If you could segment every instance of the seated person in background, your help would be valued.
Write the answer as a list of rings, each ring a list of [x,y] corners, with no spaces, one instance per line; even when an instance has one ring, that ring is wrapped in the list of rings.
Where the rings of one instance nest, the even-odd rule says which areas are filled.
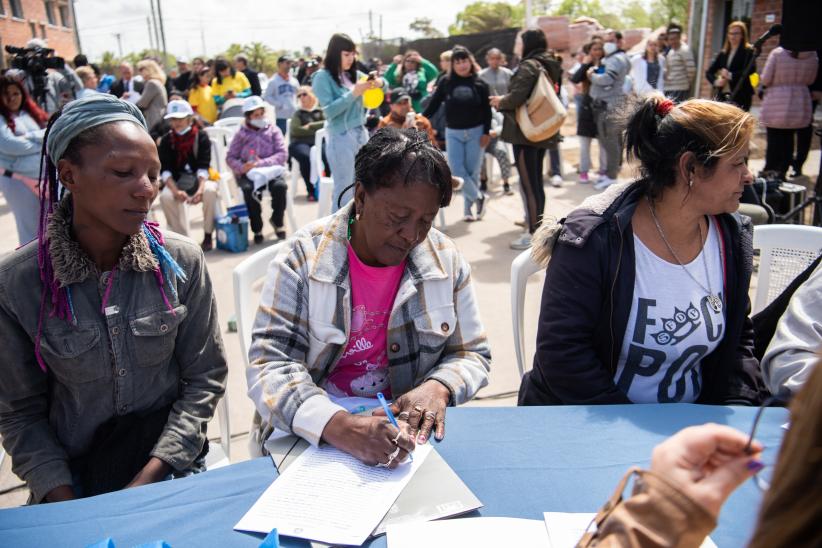
[[[756,125],[754,118],[733,105],[697,99],[676,106],[657,92],[638,100],[628,123],[625,148],[640,162],[641,180],[615,185],[602,195],[589,198],[559,225],[548,223],[533,247],[539,263],[551,253],[546,273],[533,369],[523,377],[518,400],[521,405],[693,402],[712,404],[758,404],[764,389],[753,350],[753,334],[748,293],[752,267],[752,228],[748,219],[735,214],[743,188],[753,180],[746,164],[749,143]]]
[[[789,302],[787,309],[778,322],[774,335],[760,363],[765,383],[771,393],[784,401],[788,400],[801,389],[809,377],[813,368],[817,361],[816,355],[822,348],[822,263],[817,259],[817,265],[808,279],[795,292]]]
[[[310,149],[315,143],[315,133],[324,127],[325,119],[323,112],[310,86],[301,86],[297,92],[298,109],[291,118],[290,135],[290,143],[288,149],[289,155],[298,162],[301,175],[305,183],[309,201],[316,201],[315,190],[311,177],[310,154]],[[322,158],[325,164],[325,144],[323,140]],[[330,171],[326,167],[326,172]]]
[[[164,117],[149,128],[149,133],[159,148],[162,137],[166,135],[171,130],[171,126],[168,119]],[[183,100],[184,98],[179,91],[173,90],[169,95],[169,102]],[[198,119],[193,122],[201,127],[203,126],[198,124]]]
[[[389,96],[390,112],[379,121],[378,128],[391,127],[398,129],[403,129],[414,128],[422,132],[426,133],[431,143],[436,144],[434,130],[429,120],[421,114],[415,113],[412,107],[412,100],[404,88],[396,88],[391,91]]]
[[[43,210],[49,214],[35,240],[0,260],[0,346],[5,354],[0,370],[0,436],[12,460],[12,471],[26,482],[33,502],[56,502],[145,484],[203,469],[207,446],[206,427],[224,390],[227,371],[214,296],[202,252],[185,238],[163,232],[145,219],[159,188],[160,160],[138,107],[109,95],[100,94],[69,103],[56,118],[47,134]],[[69,191],[58,203],[58,182]]]
[[[78,67],[75,72],[80,79],[83,85],[82,89],[78,91],[77,96],[78,99],[99,93],[97,90],[98,84],[98,79],[92,67],[87,65]]]
[[[265,103],[259,96],[251,96],[245,99],[243,106],[245,121],[233,138],[226,157],[228,164],[234,172],[236,181],[243,193],[249,216],[251,230],[254,234],[254,243],[259,244],[264,241],[260,194],[267,188],[271,194],[272,210],[271,223],[278,239],[285,239],[284,216],[286,201],[287,186],[284,176],[287,153],[283,136],[279,129],[265,118]]]
[[[749,442],[748,435],[723,425],[708,424],[684,429],[656,447],[652,453],[650,471],[638,471],[633,496],[621,498],[624,485],[620,485],[609,503],[596,516],[597,530],[584,536],[577,545],[581,548],[609,548],[647,546],[699,547],[716,525],[721,506],[734,490],[765,466],[759,457],[763,446],[755,441]],[[822,499],[819,495],[820,453],[822,446],[822,368],[817,367],[791,405],[791,425],[783,440],[770,483],[762,501],[755,530],[750,538],[749,548],[785,548],[819,546]]]
[[[251,87],[247,78],[244,73],[236,71],[226,59],[216,59],[214,66],[214,70],[215,76],[211,83],[212,94],[217,105],[220,106],[228,100],[234,98],[241,98],[251,96]]]
[[[472,398],[488,382],[490,351],[478,311],[468,264],[450,239],[431,227],[440,207],[448,206],[452,192],[450,171],[443,155],[417,130],[380,129],[356,155],[355,198],[333,215],[309,224],[294,235],[271,262],[254,326],[247,370],[248,392],[264,422],[254,434],[262,444],[274,428],[295,434],[316,445],[324,441],[371,465],[396,466],[417,443],[425,443],[432,432],[438,440],[444,436],[446,405],[458,405]],[[393,400],[392,409],[405,429],[398,433],[378,410],[373,417],[352,415],[331,398],[373,397],[380,391]]]
[[[158,148],[160,160],[162,165],[161,180],[165,186],[160,195],[161,206],[170,229],[188,237],[188,224],[185,210],[186,204],[196,205],[202,203],[204,236],[201,246],[204,252],[213,249],[213,235],[218,186],[216,182],[210,181],[208,172],[211,155],[211,144],[206,133],[193,123],[193,112],[189,104],[183,100],[178,100],[168,104],[166,116],[172,129],[162,137]]]
[[[218,107],[214,97],[210,83],[212,79],[211,76],[211,70],[207,67],[201,67],[198,71],[196,75],[191,78],[191,86],[188,91],[188,101],[198,118],[199,118],[208,125],[212,125],[218,118]]]

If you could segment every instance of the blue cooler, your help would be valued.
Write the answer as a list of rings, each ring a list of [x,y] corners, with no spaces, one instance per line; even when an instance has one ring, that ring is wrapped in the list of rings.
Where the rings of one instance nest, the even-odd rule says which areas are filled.
[[[246,205],[242,204],[228,208],[227,214],[221,217],[216,220],[217,243],[217,248],[235,253],[246,251],[248,249],[249,231],[249,221]]]

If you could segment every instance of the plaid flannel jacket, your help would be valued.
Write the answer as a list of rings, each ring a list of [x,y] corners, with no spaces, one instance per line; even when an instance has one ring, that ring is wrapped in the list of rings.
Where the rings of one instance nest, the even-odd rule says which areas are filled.
[[[273,428],[297,434],[317,446],[327,422],[341,407],[333,403],[321,387],[340,359],[350,335],[351,302],[347,245],[347,229],[353,206],[349,204],[332,216],[311,223],[296,233],[270,263],[253,329],[247,373],[248,392],[261,418],[260,443]],[[488,381],[491,355],[477,306],[469,266],[452,241],[433,228],[425,239],[410,252],[389,320],[387,342],[391,390],[395,398],[429,379],[436,379],[448,387],[451,393],[450,405],[458,405],[472,398]]]

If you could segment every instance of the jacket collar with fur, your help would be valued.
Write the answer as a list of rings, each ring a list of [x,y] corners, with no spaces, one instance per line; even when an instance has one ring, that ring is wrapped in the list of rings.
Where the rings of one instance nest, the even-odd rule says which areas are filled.
[[[62,287],[92,279],[97,279],[101,273],[72,235],[72,198],[68,193],[56,206],[49,220],[46,235],[55,276]],[[140,231],[130,237],[124,246],[117,267],[121,270],[132,270],[138,272],[153,272],[158,266],[157,260],[151,250],[144,234]]]

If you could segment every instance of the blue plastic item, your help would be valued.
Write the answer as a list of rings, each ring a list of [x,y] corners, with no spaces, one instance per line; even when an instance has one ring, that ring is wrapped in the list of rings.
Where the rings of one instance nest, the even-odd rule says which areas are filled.
[[[216,220],[217,243],[217,248],[234,253],[244,252],[248,249],[249,231],[249,223],[247,207],[243,204],[228,208],[226,215]]]

